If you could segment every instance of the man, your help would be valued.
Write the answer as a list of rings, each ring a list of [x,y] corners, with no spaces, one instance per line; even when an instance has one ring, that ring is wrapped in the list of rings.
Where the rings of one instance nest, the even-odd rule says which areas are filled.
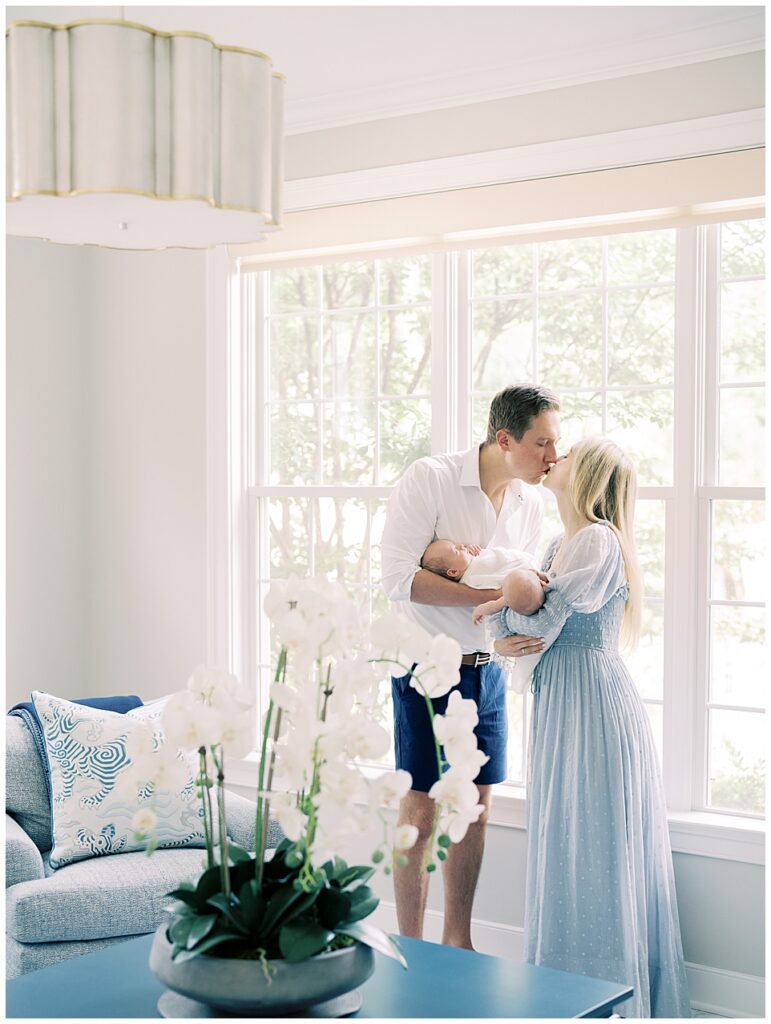
[[[445,900],[443,943],[472,949],[470,929],[473,900],[482,860],[492,786],[506,777],[506,716],[505,683],[498,664],[491,662],[483,627],[472,624],[471,608],[481,601],[500,598],[501,590],[478,590],[419,567],[422,553],[433,539],[447,539],[487,547],[504,547],[536,551],[543,518],[541,499],[531,486],[539,484],[557,459],[556,444],[559,439],[559,403],[555,394],[545,387],[520,385],[501,390],[491,402],[486,441],[467,452],[421,458],[408,468],[389,500],[382,543],[382,585],[398,610],[433,634],[445,633],[459,640],[464,654],[458,688],[463,697],[476,700],[480,722],[475,730],[479,747],[489,758],[476,779],[484,812],[459,844],[453,844],[443,865]],[[395,870],[394,885],[400,933],[421,939],[429,877],[422,867],[435,807],[427,793],[438,776],[430,721],[423,697],[408,685],[408,677],[392,680],[396,766],[412,773],[413,787],[400,804],[399,823],[417,826],[419,839],[408,855],[408,866]],[[536,654],[543,646],[537,638],[509,638],[509,654]],[[436,713],[444,713],[448,697],[433,701]]]

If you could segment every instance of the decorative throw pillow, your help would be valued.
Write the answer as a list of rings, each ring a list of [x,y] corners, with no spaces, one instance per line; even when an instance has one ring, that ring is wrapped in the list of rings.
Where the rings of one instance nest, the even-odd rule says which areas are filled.
[[[166,697],[123,714],[86,707],[36,690],[31,696],[43,727],[47,757],[50,766],[53,798],[51,803],[53,844],[50,861],[52,869],[89,857],[145,849],[145,840],[136,840],[134,819],[141,808],[151,808],[157,821],[152,828],[158,847],[205,847],[201,805],[196,793],[197,758],[179,751],[172,760],[175,771],[166,770],[160,783],[138,783],[137,770],[140,760],[163,746],[164,737],[160,721]]]

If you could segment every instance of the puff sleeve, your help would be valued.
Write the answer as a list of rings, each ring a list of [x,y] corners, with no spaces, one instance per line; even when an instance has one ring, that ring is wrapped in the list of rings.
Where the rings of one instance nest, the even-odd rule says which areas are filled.
[[[624,566],[618,541],[610,527],[603,523],[596,523],[582,529],[571,540],[564,551],[559,572],[552,577],[543,606],[533,615],[520,615],[507,608],[490,618],[489,628],[493,637],[517,634],[543,637],[546,649],[555,641],[572,612],[589,613],[597,611],[624,584]]]

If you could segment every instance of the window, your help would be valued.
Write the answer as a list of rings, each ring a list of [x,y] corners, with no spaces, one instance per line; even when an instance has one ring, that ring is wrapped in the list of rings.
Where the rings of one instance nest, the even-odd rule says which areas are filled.
[[[531,379],[552,385],[563,399],[563,445],[590,434],[609,433],[637,462],[640,488],[635,529],[646,582],[642,641],[629,663],[649,714],[664,767],[688,775],[688,807],[746,814],[762,814],[763,716],[759,654],[762,637],[761,548],[763,511],[762,464],[762,225],[758,220],[694,228],[645,231],[484,248],[458,253],[353,259],[243,276],[257,352],[255,427],[256,584],[260,604],[270,580],[295,573],[333,573],[358,592],[366,616],[378,616],[388,605],[379,587],[379,543],[388,493],[410,461],[431,452],[463,449],[482,437],[490,398],[507,381]],[[523,785],[526,770],[529,697],[510,694],[510,785]],[[682,576],[703,583],[683,637],[683,623],[668,593]],[[260,690],[264,691],[276,653],[261,616],[255,643]],[[685,764],[676,743],[665,746],[664,716],[679,716],[670,736],[688,732],[694,761]],[[555,506],[547,493],[544,543],[560,529]],[[672,650],[693,650],[687,680],[678,678]],[[699,537],[692,546],[678,543],[688,529]],[[390,719],[388,694],[383,690],[383,721]],[[702,467],[685,479],[678,466]]]
[[[764,229],[759,221],[729,223],[714,229],[708,269],[713,286],[716,343],[706,351],[709,408],[705,409],[704,480],[699,495],[707,575],[703,617],[705,692],[703,721],[705,774],[704,805],[712,809],[759,815],[764,811],[765,772],[764,711],[767,672],[763,656],[765,633],[764,588],[764,503],[763,499],[764,437]]]

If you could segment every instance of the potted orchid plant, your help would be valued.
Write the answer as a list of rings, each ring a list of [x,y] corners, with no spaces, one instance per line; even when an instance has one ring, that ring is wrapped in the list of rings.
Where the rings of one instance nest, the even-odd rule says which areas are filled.
[[[424,696],[433,725],[440,778],[430,792],[437,805],[424,868],[431,872],[482,811],[474,779],[486,757],[476,748],[476,703],[451,692],[445,715],[434,715],[431,699],[448,693],[459,680],[460,645],[448,636],[433,637],[400,616],[386,615],[362,633],[356,604],[339,583],[317,578],[273,583],[264,604],[281,647],[262,724],[257,789],[254,853],[229,841],[225,805],[225,759],[241,758],[253,748],[254,703],[250,692],[226,672],[200,667],[190,678],[187,689],[169,699],[161,721],[167,746],[138,758],[150,799],[135,820],[152,850],[153,755],[161,776],[178,747],[197,759],[196,783],[201,800],[207,862],[199,878],[173,890],[172,922],[159,928],[150,965],[168,986],[189,992],[190,972],[181,980],[186,962],[197,960],[195,998],[229,1010],[270,1006],[287,1013],[356,987],[372,971],[372,948],[407,965],[395,940],[367,920],[379,903],[368,882],[376,870],[399,870],[418,835],[414,826],[392,827],[390,813],[412,785],[405,771],[367,772],[361,763],[380,760],[388,751],[391,737],[372,714],[384,674],[411,675],[410,684]],[[213,960],[260,964],[249,973],[249,993],[234,995],[234,976],[219,972],[220,994],[210,991],[202,977],[203,964]],[[290,982],[296,998],[287,1000],[282,971],[326,958],[324,979],[340,974],[337,986],[318,991],[307,978]],[[284,836],[274,850],[265,852],[269,819],[279,823]],[[348,864],[370,836],[377,835],[368,864]],[[340,967],[358,958],[359,970]]]

